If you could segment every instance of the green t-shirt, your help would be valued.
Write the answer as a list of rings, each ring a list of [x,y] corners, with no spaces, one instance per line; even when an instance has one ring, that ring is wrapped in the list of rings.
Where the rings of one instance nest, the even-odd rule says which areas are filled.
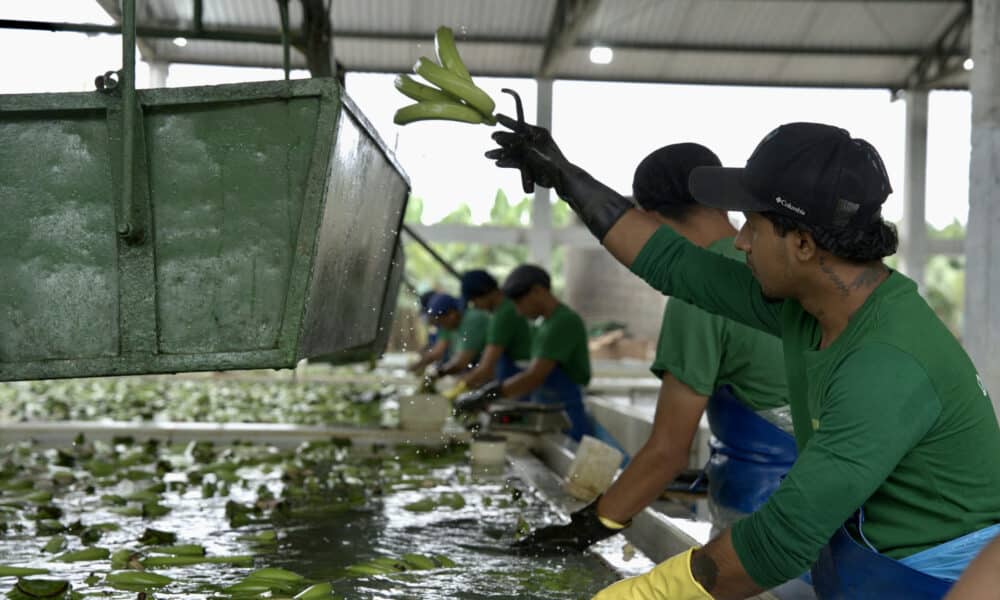
[[[865,509],[864,535],[881,552],[898,559],[1000,522],[1000,469],[993,457],[1000,456],[1000,430],[988,395],[967,354],[918,293],[915,283],[895,271],[878,287],[852,317],[845,331],[828,347],[819,351],[820,325],[796,300],[767,301],[747,266],[697,247],[663,226],[648,240],[631,269],[658,290],[782,338],[798,459],[778,489],[761,509],[732,527],[733,545],[745,570],[764,589],[792,579],[807,569],[838,527],[861,506]]]
[[[666,371],[699,394],[709,396],[722,385],[731,385],[738,398],[754,411],[787,405],[784,364],[780,340],[742,324],[710,313],[678,298],[670,298],[665,309],[657,346],[657,353],[650,370],[661,379]],[[734,247],[733,238],[724,238],[709,245],[708,250],[733,259],[742,259],[742,253]]]
[[[531,333],[530,326],[525,318],[518,313],[514,304],[510,299],[504,298],[492,314],[486,333],[486,345],[495,345],[503,348],[506,354],[515,361],[529,359],[531,355]]]
[[[453,352],[473,351],[478,356],[486,346],[486,337],[490,319],[489,313],[471,307],[464,311],[458,328],[449,337],[449,345],[454,344]]]
[[[570,379],[581,386],[585,386],[589,383],[591,375],[587,334],[584,324],[580,316],[564,304],[560,303],[549,317],[538,326],[533,336],[531,358],[544,358],[556,361]]]

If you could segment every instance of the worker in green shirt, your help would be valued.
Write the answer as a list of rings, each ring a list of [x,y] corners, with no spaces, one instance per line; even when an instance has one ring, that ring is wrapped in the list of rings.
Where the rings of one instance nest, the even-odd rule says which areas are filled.
[[[440,292],[428,300],[427,312],[431,324],[437,328],[438,332],[435,344],[421,353],[417,361],[410,366],[410,371],[419,374],[423,373],[429,365],[435,365],[428,375],[433,379],[439,376],[463,372],[477,361],[485,345],[485,338],[489,315],[483,311],[474,308],[465,310],[457,298]]]
[[[671,298],[665,309],[652,371],[662,381],[650,437],[613,484],[599,499],[572,515],[570,524],[539,529],[517,545],[530,552],[581,550],[627,527],[633,516],[660,496],[666,485],[688,466],[692,444],[705,411],[713,434],[707,472],[713,529],[719,531],[759,508],[779,484],[797,456],[788,413],[783,359],[779,339],[747,326],[707,312],[677,298]],[[698,246],[728,258],[740,258],[732,242],[737,232],[726,211],[697,205],[687,186],[689,173],[698,166],[721,166],[718,157],[707,148],[695,143],[668,145],[648,155],[635,170],[632,195],[645,214],[670,227]]]
[[[501,398],[518,398],[529,395],[532,401],[544,404],[562,404],[571,424],[566,434],[578,441],[585,435],[599,434],[584,407],[582,389],[589,383],[591,375],[586,329],[580,316],[552,294],[550,277],[546,271],[536,265],[519,265],[509,274],[502,287],[503,294],[513,302],[518,313],[530,320],[543,319],[532,336],[530,365],[523,371],[504,380],[495,379],[475,390],[463,394],[455,401],[455,409],[460,412],[477,410]]]
[[[745,265],[697,247],[669,228],[634,209],[627,200],[567,160],[545,130],[503,116],[501,122],[515,131],[493,134],[501,147],[486,154],[500,166],[520,168],[528,180],[555,188],[599,240],[621,262],[656,289],[781,338],[795,435],[800,457],[765,506],[700,548],[670,558],[645,575],[619,582],[596,595],[597,600],[628,598],[743,598],[795,577],[811,566],[813,583],[820,598],[941,598],[975,554],[1000,531],[1000,468],[984,457],[1000,456],[1000,430],[986,389],[966,353],[918,293],[916,283],[885,266],[882,259],[896,251],[897,233],[881,216],[881,207],[892,190],[879,154],[871,145],[834,126],[796,122],[778,127],[761,141],[743,168],[700,167],[692,172],[689,184],[694,197],[705,206],[743,211],[747,219],[735,243],[746,256]]]
[[[531,358],[531,329],[526,319],[518,313],[514,303],[503,295],[495,278],[484,270],[470,270],[461,276],[462,297],[474,307],[490,314],[482,356],[474,368],[459,377],[459,381],[455,387],[444,392],[444,396],[452,400],[465,391],[478,388],[494,379],[503,381],[519,373],[522,369],[518,362],[526,363]]]

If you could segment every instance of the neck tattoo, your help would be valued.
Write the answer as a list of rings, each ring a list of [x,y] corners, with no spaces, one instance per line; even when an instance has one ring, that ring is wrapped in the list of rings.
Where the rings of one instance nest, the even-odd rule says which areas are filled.
[[[851,289],[858,289],[874,287],[878,284],[881,277],[886,271],[886,267],[882,264],[867,266],[855,279],[851,285]]]
[[[847,297],[850,293],[850,289],[847,285],[831,267],[826,262],[825,257],[821,256],[819,258],[819,264],[820,268],[834,284],[843,297]]]
[[[853,291],[874,287],[879,283],[882,276],[886,271],[886,267],[881,263],[865,267],[855,278],[849,285],[839,276],[827,262],[823,256],[819,256],[819,262],[820,268],[834,284],[842,296],[846,297]]]

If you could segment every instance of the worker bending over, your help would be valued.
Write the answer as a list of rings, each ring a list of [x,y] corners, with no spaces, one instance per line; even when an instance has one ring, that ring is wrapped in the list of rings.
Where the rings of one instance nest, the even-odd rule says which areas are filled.
[[[708,472],[710,510],[714,529],[720,530],[759,508],[775,489],[797,456],[787,409],[784,363],[779,339],[760,331],[705,311],[677,298],[671,298],[665,309],[652,371],[661,381],[656,411],[649,438],[617,480],[598,500],[572,515],[569,525],[547,527],[531,534],[518,545],[531,551],[580,550],[623,529],[639,511],[661,495],[666,485],[688,466],[692,443],[706,408],[713,437]],[[645,157],[634,173],[633,197],[645,214],[675,230],[694,244],[729,259],[742,258],[732,243],[737,232],[724,210],[697,205],[687,186],[689,173],[696,167],[721,165],[715,154],[703,146],[689,143],[666,146]],[[782,423],[788,431],[773,423]]]
[[[431,325],[437,328],[437,338],[434,345],[422,352],[417,360],[408,368],[412,373],[422,374],[428,366],[434,365],[427,375],[431,378],[465,371],[477,361],[485,345],[485,338],[489,315],[483,311],[474,308],[466,309],[459,300],[447,294],[437,293],[428,302],[427,314]]]
[[[587,335],[583,321],[578,314],[557,299],[551,292],[551,282],[548,273],[540,267],[526,264],[517,267],[509,274],[502,287],[503,294],[513,302],[518,313],[528,320],[542,319],[532,336],[529,367],[506,379],[493,379],[478,389],[464,393],[456,399],[455,408],[459,412],[478,410],[501,398],[516,399],[527,395],[531,401],[543,404],[562,404],[571,424],[566,434],[578,441],[583,435],[596,435],[594,424],[584,407],[582,390],[590,382],[591,374]]]

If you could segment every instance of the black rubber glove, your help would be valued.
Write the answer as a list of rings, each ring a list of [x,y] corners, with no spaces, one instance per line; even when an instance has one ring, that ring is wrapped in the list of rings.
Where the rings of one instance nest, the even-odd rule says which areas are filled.
[[[554,188],[562,199],[566,201],[595,236],[602,241],[611,228],[632,205],[627,199],[595,179],[590,174],[569,162],[559,149],[547,129],[519,122],[499,113],[496,118],[512,132],[495,132],[492,137],[500,147],[487,152],[486,157],[496,161],[497,166],[504,168],[516,168],[521,170],[523,182],[531,181],[541,186]]]
[[[455,413],[474,412],[483,409],[491,402],[498,400],[500,397],[501,381],[494,380],[479,388],[459,395],[455,401],[453,406]]]
[[[598,517],[597,511],[598,497],[595,501],[571,515],[571,522],[566,525],[549,526],[536,530],[512,545],[518,553],[535,555],[560,554],[583,551],[591,545],[624,530],[605,527]]]

